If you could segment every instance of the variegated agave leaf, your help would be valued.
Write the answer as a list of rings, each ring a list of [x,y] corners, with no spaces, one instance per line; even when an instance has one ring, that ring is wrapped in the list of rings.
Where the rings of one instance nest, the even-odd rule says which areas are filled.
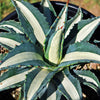
[[[56,12],[54,8],[49,0],[41,0],[41,4],[44,8],[45,10],[45,7],[49,8],[50,12],[51,10],[55,16],[57,16]],[[44,10],[44,15],[46,13]],[[52,17],[52,16],[51,15],[51,17]]]
[[[66,43],[64,48],[67,48],[70,44],[83,41],[89,41],[91,38],[94,32],[97,28],[100,23],[100,17],[98,17],[94,18],[85,20],[81,20],[78,24],[76,24],[72,30],[71,31],[71,32],[67,38]]]
[[[27,74],[36,68],[33,68],[29,67],[31,68],[26,67],[26,69],[23,65],[23,68],[18,68],[10,69],[6,72],[0,76],[0,91],[6,90],[11,88],[18,87],[22,86],[25,80],[26,76],[26,74]]]
[[[51,36],[48,43],[47,49],[45,55],[46,59],[47,59],[51,62],[55,64],[59,64],[62,57],[62,49],[64,48],[62,48],[64,37],[63,31],[64,30],[60,29],[58,31],[51,35]],[[55,46],[55,50],[54,48]]]
[[[11,51],[5,58],[0,65],[0,70],[5,69],[7,69],[7,67],[12,67],[20,65],[25,66],[31,65],[38,66],[48,66],[48,63],[47,65],[43,59],[43,55],[41,51],[41,49],[40,49],[36,46],[34,44],[28,43],[23,44],[25,43],[22,44]]]
[[[65,35],[64,39],[65,37],[64,44],[64,49],[68,47],[70,44],[71,43],[74,43],[74,38],[76,37],[77,31],[77,24],[82,20],[83,16],[83,14],[81,8],[78,8],[78,10],[75,16],[73,17],[65,23]],[[73,33],[73,31],[74,31],[74,32]],[[71,41],[72,42],[70,42],[70,41]]]
[[[49,83],[47,87],[47,89],[43,96],[40,98],[43,100],[47,100],[45,99],[49,100],[53,100],[51,99],[56,100],[62,100],[66,98],[64,97],[62,92],[58,90],[58,86],[61,84],[59,84],[60,82],[56,79],[58,78],[53,78]],[[58,73],[57,75],[59,75]]]
[[[79,22],[78,27],[79,32],[78,32],[76,37],[75,42],[85,41],[89,41],[92,35],[100,23],[100,17],[96,17],[98,18],[87,19],[89,20],[83,20]]]
[[[66,22],[65,33],[65,40],[69,34],[70,36],[71,29],[73,29],[74,25],[81,21],[81,20],[83,16],[81,9],[82,8],[78,8],[78,10],[75,16]]]
[[[52,34],[56,31],[61,28],[64,28],[65,23],[67,20],[67,15],[68,5],[64,4],[66,5],[64,6],[59,14],[51,26],[49,30],[47,35],[51,36],[51,34]]]
[[[2,29],[6,31],[11,31],[9,32],[17,33],[24,34],[23,29],[20,24],[21,23],[11,20],[7,21],[3,21],[1,24],[0,22],[0,29]]]
[[[40,99],[41,97],[45,92],[48,86],[48,84],[53,77],[58,71],[58,69],[57,69],[53,71],[46,70],[44,69],[39,69],[39,68],[35,70],[28,74],[26,78],[25,87],[25,100],[31,100],[29,99],[35,100],[39,97]]]
[[[56,85],[58,91],[64,96],[65,96],[66,100],[67,99],[73,100],[73,99],[77,100],[81,100],[82,96],[82,92],[80,86],[79,81],[75,78],[69,73],[68,69],[65,69],[64,72],[60,72],[56,74],[54,78],[54,82]],[[56,90],[55,92],[57,92]],[[55,94],[56,96],[56,93]]]
[[[0,33],[0,44],[5,47],[9,50],[11,50],[17,46],[18,46],[22,43],[24,43],[28,41],[25,36],[26,35],[21,34],[11,33],[6,33],[2,32],[4,33]]]
[[[87,63],[91,62],[100,63],[100,51],[98,47],[94,45],[87,42],[80,42],[73,44],[68,47],[70,48],[68,48],[66,53],[59,66],[68,66],[80,63]]]
[[[44,52],[46,52],[47,53],[48,50],[48,47],[46,46],[51,45],[49,44],[50,41],[49,40],[51,38],[51,35],[53,36],[52,34],[55,34],[56,33],[56,31],[58,31],[61,30],[61,32],[60,33],[64,35],[64,32],[63,31],[64,31],[65,28],[64,28],[65,27],[65,23],[67,21],[67,10],[68,10],[68,5],[66,5],[62,8],[62,10],[61,10],[60,14],[58,16],[55,20],[51,26],[49,30],[45,40],[45,45],[44,45]],[[62,33],[63,32],[63,33]]]
[[[57,90],[57,86],[54,82],[54,80],[51,80],[48,85],[47,88],[46,92],[45,92],[41,98],[42,100],[46,100],[46,98],[49,100],[53,100],[51,99],[58,100],[62,100],[60,99],[64,96]]]
[[[91,71],[86,70],[88,71],[84,71],[80,70],[81,71],[77,70],[74,70],[75,73],[77,78],[79,79],[79,81],[85,85],[86,85],[92,88],[100,95],[100,83],[96,76],[95,77],[95,73],[94,75]]]
[[[42,12],[44,15],[45,17],[46,15],[46,20],[48,21],[50,26],[51,26],[54,20],[54,19],[57,15],[54,8],[53,7],[50,1],[48,0],[42,0],[41,2],[41,6]]]
[[[49,28],[44,16],[40,13],[38,9],[34,7],[30,4],[26,2],[22,1],[23,2],[20,2],[16,0],[12,0],[17,10],[19,18],[20,21],[22,26],[23,26],[25,32],[34,44],[35,42],[36,44],[36,38],[41,45],[44,45],[45,36],[48,30],[48,28]]]
[[[0,53],[0,70],[8,69],[8,71],[1,75],[0,78],[0,91],[6,90],[10,88],[18,87],[22,87],[19,100],[38,100],[36,99],[45,100],[60,100],[64,99],[73,100],[82,100],[82,94],[81,83],[88,86],[92,88],[99,94],[100,87],[100,83],[96,76],[91,72],[90,71],[78,70],[73,70],[77,65],[91,62],[100,63],[100,48],[88,42],[96,29],[98,26],[100,21],[100,17],[96,17],[91,19],[83,20],[82,19],[83,14],[82,13],[81,8],[79,8],[76,14],[73,18],[69,20],[67,19],[68,15],[67,13],[68,11],[68,3],[64,6],[58,16],[55,20],[56,21],[52,22],[52,17],[56,14],[54,9],[50,1],[48,0],[42,0],[41,2],[40,9],[42,5],[43,10],[42,13],[35,7],[28,3],[23,1],[24,0],[12,0],[13,3],[16,8],[18,14],[19,22],[11,21],[5,21],[1,23],[0,24],[0,29],[4,29],[6,32],[1,32],[0,35],[0,44],[1,44],[11,51],[4,57],[4,55]],[[46,12],[47,10],[48,8],[48,12]],[[51,14],[49,13],[53,13],[53,15]]]

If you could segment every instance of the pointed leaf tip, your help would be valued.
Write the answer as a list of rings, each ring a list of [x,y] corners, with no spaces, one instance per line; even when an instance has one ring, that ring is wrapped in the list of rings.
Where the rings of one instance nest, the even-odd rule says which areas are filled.
[[[14,0],[14,4],[16,8],[18,14],[19,20],[20,20],[25,32],[34,44],[36,41],[36,40],[42,45],[44,45],[45,36],[49,28],[49,26],[44,16],[43,15],[37,8],[30,4],[26,2],[22,1],[22,2],[15,0]]]
[[[68,6],[70,0],[67,0],[67,4],[66,2],[67,6]]]

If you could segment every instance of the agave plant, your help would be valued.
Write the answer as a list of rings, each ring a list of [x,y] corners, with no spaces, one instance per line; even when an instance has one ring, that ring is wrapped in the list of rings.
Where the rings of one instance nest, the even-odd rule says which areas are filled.
[[[83,14],[81,8],[79,8],[75,16],[69,20],[67,19],[68,13],[68,3],[66,3],[59,14],[58,16],[49,0],[42,0],[40,4],[40,10],[35,7],[29,3],[22,0],[12,0],[18,14],[19,22],[14,21],[10,20],[8,21],[4,21],[0,23],[0,29],[6,30],[0,33],[0,44],[9,50],[9,53],[5,55],[3,54],[0,55],[0,70],[8,69],[0,77],[0,92],[8,89],[18,87],[22,87],[19,100],[38,100],[36,99],[45,100],[61,100],[63,96],[65,99],[72,100],[80,100],[83,98],[81,84],[87,85],[99,94],[100,87],[100,83],[98,79],[95,74],[88,70],[76,70],[77,65],[81,65],[92,62],[96,63],[100,63],[100,48],[93,44],[89,43],[89,41],[96,29],[100,23],[100,17],[90,18],[83,21]],[[55,18],[55,21],[52,19]]]

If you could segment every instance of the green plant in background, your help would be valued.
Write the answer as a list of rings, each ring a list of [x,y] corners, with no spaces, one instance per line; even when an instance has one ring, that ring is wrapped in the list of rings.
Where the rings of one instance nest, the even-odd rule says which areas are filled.
[[[100,0],[94,0],[96,3],[100,5]]]
[[[0,1],[0,21],[3,18],[3,16],[7,15],[8,14],[8,12],[10,12],[14,10],[14,8],[10,0],[6,0],[6,1],[2,0]],[[7,10],[7,11],[6,10]],[[6,12],[5,12],[6,11]]]
[[[1,20],[10,13],[15,10],[13,4],[12,6],[11,0],[0,0],[0,20]],[[32,3],[34,3],[40,1],[38,0],[24,0]]]
[[[3,14],[2,10],[3,6],[1,6],[5,4],[4,3],[0,3],[0,21],[2,18],[2,14]]]
[[[7,31],[8,32],[1,32],[0,35],[0,44],[7,48],[10,52],[5,56],[2,54],[1,56],[2,60],[0,64],[0,70],[8,69],[8,71],[1,75],[0,80],[0,91],[3,91],[12,88],[18,87],[22,87],[22,89],[20,95],[20,100],[35,100],[39,98],[42,100],[60,100],[63,96],[67,99],[72,100],[81,100],[82,98],[82,91],[81,84],[87,85],[88,86],[95,90],[98,94],[100,94],[99,89],[100,91],[100,83],[97,77],[91,71],[87,70],[76,70],[74,69],[78,66],[77,65],[85,64],[91,62],[93,62],[100,63],[100,48],[88,42],[96,29],[100,23],[100,17],[96,17],[91,19],[82,20],[83,15],[81,9],[79,8],[76,14],[72,19],[68,20],[67,21],[68,12],[67,14],[68,8],[68,3],[64,6],[58,16],[56,14],[56,13],[52,5],[49,0],[42,0],[40,4],[40,8],[41,12],[36,8],[27,2],[25,2],[22,0],[12,0],[13,3],[16,9],[18,14],[19,22],[16,22],[11,20],[0,23],[0,28]],[[52,19],[53,18],[57,16],[57,17],[54,22]],[[50,24],[53,23],[52,25]]]
[[[100,0],[93,0],[95,3],[93,4],[99,4],[100,6]],[[84,0],[85,3],[89,3],[91,0]]]

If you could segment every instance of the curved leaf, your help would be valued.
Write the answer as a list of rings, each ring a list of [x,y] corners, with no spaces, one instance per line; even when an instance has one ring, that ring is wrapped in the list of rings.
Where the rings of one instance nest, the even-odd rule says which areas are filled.
[[[26,44],[21,44],[21,45],[17,47],[8,54],[5,58],[0,65],[0,70],[2,70],[2,68],[7,68],[7,66],[10,67],[21,65],[25,65],[26,66],[30,65],[37,66],[47,66],[49,65],[45,63],[42,57],[43,56],[41,50],[41,49],[30,43],[24,43]]]
[[[52,81],[50,81],[47,89],[47,96],[46,94],[47,98],[46,100],[53,100],[51,99],[56,100],[57,96],[56,98],[56,88]]]
[[[55,80],[51,80],[47,86],[46,92],[42,95],[41,100],[61,100],[62,96],[62,95],[57,89],[57,87],[53,81]]]
[[[100,23],[100,17],[96,17],[91,19],[81,21],[80,23],[79,21],[78,28],[79,32],[78,32],[76,37],[75,42],[85,41],[89,41],[89,40],[96,29]]]
[[[91,62],[100,63],[100,49],[96,46],[87,42],[82,42],[80,43],[76,43],[72,45],[70,45],[67,51],[67,52],[62,60],[60,65],[58,66],[69,66],[74,64],[85,63]]]
[[[68,5],[66,3],[65,5],[60,13],[57,17],[57,18],[54,23],[56,24],[51,27],[55,27],[54,26],[56,27],[55,31],[59,30],[58,29],[63,27],[64,29],[65,24],[67,21],[67,17]]]
[[[21,23],[11,20],[7,21],[4,21],[0,23],[0,29],[4,29],[4,30],[17,33],[24,34],[23,29],[20,24]]]
[[[35,100],[39,97],[40,99],[41,97],[45,92],[47,88],[48,82],[50,82],[50,81],[57,72],[58,70],[53,71],[51,72],[47,70],[43,69],[39,69],[39,68],[35,70],[28,74],[26,78],[25,87],[25,100],[31,100],[29,99]]]
[[[71,30],[74,26],[76,24],[80,21],[81,21],[81,20],[83,16],[81,9],[82,8],[79,8],[75,16],[66,22],[65,33],[65,39],[66,39],[68,35],[69,35]]]
[[[26,2],[22,1],[22,2],[16,0],[12,0],[17,10],[18,16],[19,16],[19,20],[20,20],[25,32],[29,37],[33,43],[37,42],[35,41],[35,37],[39,42],[40,44],[44,45],[45,35],[47,33],[48,29],[48,25],[46,21],[44,16],[39,12],[39,10],[30,4]]]
[[[20,34],[6,33],[0,33],[0,44],[4,46],[5,47],[10,50],[16,47],[17,46],[18,46],[22,43],[27,41],[24,35]]]
[[[51,62],[55,64],[58,64],[60,61],[62,57],[62,49],[63,45],[64,35],[62,29],[59,29],[58,31],[53,34],[52,35],[49,40],[47,48],[45,55],[45,58],[49,60]],[[54,48],[55,48],[55,49],[54,50]]]
[[[75,73],[80,81],[81,82],[85,85],[86,85],[92,88],[99,94],[100,94],[99,92],[100,90],[100,83],[98,79],[95,75],[96,74],[94,74],[90,71],[86,70],[88,71],[83,70],[77,71],[79,70],[74,70]]]
[[[71,32],[66,42],[68,43],[66,43],[64,48],[67,48],[70,44],[78,42],[85,41],[85,42],[89,41],[95,31],[100,23],[100,17],[96,17],[94,18],[85,20],[81,20],[78,24],[75,25],[71,31]]]
[[[58,16],[57,15],[50,1],[48,0],[43,0],[41,1],[42,13],[46,16],[48,23],[49,21],[50,26],[53,22],[54,16]]]
[[[47,35],[52,36],[50,35],[59,29],[62,28],[64,28],[65,23],[67,20],[67,15],[68,5],[65,4],[63,8],[56,19],[55,20],[51,27],[50,28]]]
[[[42,4],[45,8],[46,7],[50,9],[50,12],[51,10],[56,17],[57,15],[50,1],[48,0],[42,0],[41,2],[41,6]]]
[[[24,68],[20,67],[22,68],[15,68],[11,69],[6,72],[1,76],[0,77],[0,91],[1,91],[12,88],[19,87],[22,85],[23,85],[24,81],[25,81],[26,75],[27,74],[36,68],[26,68],[28,67]]]
[[[44,51],[47,51],[47,47],[49,44],[48,45],[49,41],[49,40],[52,35],[53,34],[60,29],[62,29],[63,31],[65,23],[67,20],[67,13],[68,7],[69,6],[65,5],[56,19],[50,28],[46,37],[44,49]]]
[[[49,71],[45,70],[37,69],[28,74],[26,79],[25,86],[25,100],[31,100],[34,95],[39,95],[37,94],[36,93],[36,92],[39,88],[46,77],[48,75]],[[35,100],[36,96],[34,99]]]
[[[55,81],[56,79],[55,83],[58,84],[58,88],[57,88],[59,92],[65,96],[67,98],[65,99],[74,100],[81,100],[82,98],[82,93],[79,81],[71,75],[67,69],[62,73],[63,72],[61,72],[55,76]]]

